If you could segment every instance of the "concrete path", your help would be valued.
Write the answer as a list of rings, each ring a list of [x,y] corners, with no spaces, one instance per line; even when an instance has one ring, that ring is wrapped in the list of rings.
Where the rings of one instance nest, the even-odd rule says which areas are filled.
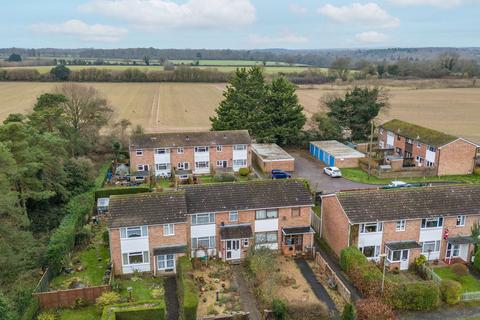
[[[312,188],[319,192],[334,192],[342,190],[379,188],[379,185],[373,185],[354,182],[343,178],[332,178],[323,173],[324,166],[321,161],[315,159],[308,154],[306,150],[296,149],[292,149],[287,152],[295,158],[295,168],[294,177],[305,178],[309,180]]]
[[[166,277],[164,282],[165,296],[167,311],[167,320],[179,320],[179,303],[177,297],[177,283],[175,277]]]
[[[297,266],[298,266],[302,274],[308,283],[319,300],[323,302],[327,306],[330,316],[334,316],[337,312],[335,304],[324,287],[317,279],[313,271],[306,261],[302,259],[296,259]]]
[[[399,320],[437,320],[476,319],[480,316],[480,306],[468,307],[462,306],[460,307],[451,307],[434,311],[428,312],[414,312],[406,313],[398,315]]]
[[[242,310],[249,313],[249,320],[262,320],[261,314],[258,309],[255,298],[248,288],[247,282],[244,275],[244,271],[242,265],[232,265],[232,269],[235,281],[237,283],[240,296],[240,303]]]

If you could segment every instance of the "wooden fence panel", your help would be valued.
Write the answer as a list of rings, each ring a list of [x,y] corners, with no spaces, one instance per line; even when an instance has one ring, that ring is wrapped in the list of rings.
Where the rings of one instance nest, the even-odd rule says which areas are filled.
[[[54,291],[38,293],[33,294],[38,297],[41,308],[47,309],[52,308],[69,307],[74,306],[76,302],[80,299],[90,303],[95,303],[95,300],[105,292],[111,290],[111,285],[104,285],[100,286],[75,289]]]
[[[317,214],[316,216],[315,212],[311,211],[311,225],[312,227],[315,231],[316,232],[320,234],[321,232],[321,219]]]

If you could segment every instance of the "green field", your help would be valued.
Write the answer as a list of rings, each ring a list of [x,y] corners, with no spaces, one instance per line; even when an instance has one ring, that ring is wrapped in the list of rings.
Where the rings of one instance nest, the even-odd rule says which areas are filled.
[[[263,65],[263,61],[239,60],[199,60],[199,66],[244,66]],[[285,66],[289,67],[291,65],[285,62],[267,61],[265,66]],[[172,63],[176,65],[181,64],[192,64],[196,62],[196,60],[168,60]],[[308,65],[296,64],[292,64],[292,66],[301,66],[305,67]]]

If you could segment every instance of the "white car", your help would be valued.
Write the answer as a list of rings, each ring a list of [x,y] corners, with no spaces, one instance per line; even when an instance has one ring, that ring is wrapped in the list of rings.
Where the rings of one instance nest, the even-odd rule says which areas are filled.
[[[394,188],[398,188],[405,187],[409,186],[408,183],[402,181],[394,180],[395,181],[391,181],[391,183],[387,186]]]
[[[337,177],[341,177],[342,175],[342,174],[339,168],[335,167],[325,167],[323,170],[323,172],[327,175],[328,175],[333,178]]]

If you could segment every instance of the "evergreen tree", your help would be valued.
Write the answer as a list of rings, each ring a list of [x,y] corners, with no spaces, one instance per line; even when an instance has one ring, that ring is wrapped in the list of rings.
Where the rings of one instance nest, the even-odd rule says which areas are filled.
[[[341,317],[342,320],[355,320],[356,316],[355,315],[355,311],[354,307],[351,303],[347,303],[344,307]]]
[[[54,80],[60,81],[64,81],[68,80],[71,70],[63,64],[59,64],[50,70],[50,74],[53,76]]]

